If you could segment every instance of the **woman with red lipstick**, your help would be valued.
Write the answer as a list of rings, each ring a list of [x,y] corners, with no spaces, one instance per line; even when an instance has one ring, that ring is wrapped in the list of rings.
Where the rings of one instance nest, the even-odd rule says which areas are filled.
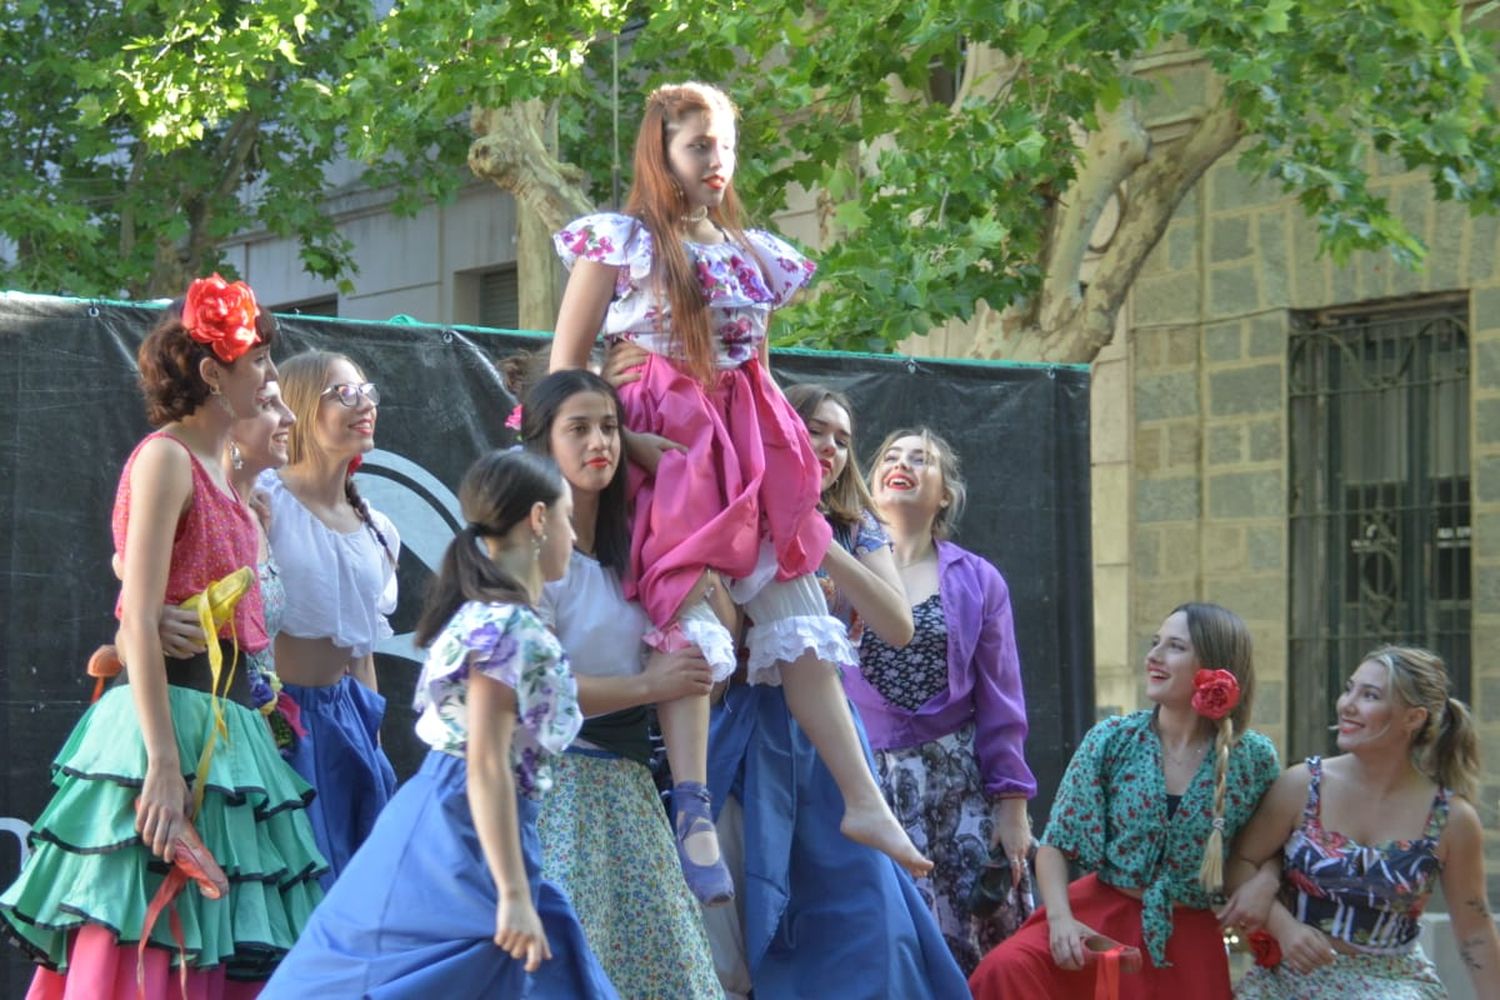
[[[1278,942],[1279,960],[1257,964],[1242,981],[1235,995],[1256,1000],[1368,997],[1378,1000],[1435,1000],[1449,995],[1418,943],[1419,919],[1434,889],[1442,886],[1454,935],[1477,998],[1500,999],[1500,940],[1486,900],[1481,823],[1472,802],[1480,772],[1477,734],[1466,706],[1448,695],[1449,680],[1442,659],[1423,649],[1387,646],[1370,652],[1351,676],[1338,703],[1337,745],[1342,754],[1325,760],[1315,756],[1281,775],[1237,841],[1231,880],[1265,881],[1264,863],[1281,853],[1280,897],[1271,904],[1266,927]]]
[[[845,675],[845,686],[869,732],[884,791],[913,840],[936,863],[932,875],[917,882],[964,974],[1029,912],[1028,891],[1021,890],[1032,840],[1027,804],[1037,788],[1024,756],[1027,720],[1008,592],[1004,579],[990,562],[948,541],[967,495],[956,454],[946,441],[923,427],[892,432],[878,451],[869,487],[894,544],[894,570],[914,623],[914,637],[900,649],[878,633],[867,634],[860,650],[861,669]],[[998,843],[1011,863],[1017,899],[983,921],[971,915],[966,902],[990,850]]]
[[[1254,682],[1250,633],[1241,618],[1216,604],[1188,603],[1172,611],[1152,638],[1145,660],[1145,695],[1155,708],[1106,719],[1087,732],[1060,784],[1034,865],[1043,905],[1021,928],[985,957],[969,981],[976,1000],[1086,996],[1113,977],[1121,1000],[1171,998],[1230,1000],[1231,986],[1220,924],[1212,908],[1220,901],[1226,844],[1247,821],[1279,770],[1274,746],[1264,735],[1248,729]],[[1088,873],[1069,884],[1069,863]],[[1245,900],[1236,895],[1229,908],[1243,907]]]
[[[330,885],[362,842],[395,789],[395,772],[378,739],[386,702],[377,691],[373,655],[375,644],[393,633],[385,617],[396,609],[400,538],[392,522],[360,497],[352,479],[353,463],[373,447],[380,391],[348,357],[326,352],[305,352],[285,361],[281,370],[282,393],[296,416],[289,440],[289,465],[262,475],[258,484],[270,495],[270,545],[279,563],[287,599],[281,630],[275,641],[275,659],[286,693],[298,704],[306,735],[299,740],[289,762],[318,792],[310,810],[319,844],[332,867],[324,886]]]
[[[302,930],[322,894],[313,876],[323,868],[304,809],[309,789],[281,758],[252,702],[244,670],[223,681],[236,653],[260,653],[268,643],[260,587],[253,582],[238,599],[208,653],[174,657],[160,643],[161,612],[255,566],[259,544],[255,520],[220,463],[235,427],[258,410],[277,374],[269,353],[278,331],[246,285],[215,276],[193,282],[184,301],[170,306],[142,343],[137,357],[148,420],[158,428],[135,448],[122,471],[112,521],[121,578],[119,647],[125,671],[79,721],[53,763],[54,796],[34,824],[31,854],[18,879],[0,897],[0,928],[40,965],[27,995],[30,1000],[167,1000],[178,997],[253,998]],[[165,899],[173,910],[158,920],[150,908]],[[193,878],[171,896],[178,871]]]
[[[628,566],[630,535],[618,398],[609,384],[587,370],[568,370],[547,376],[525,390],[521,436],[529,451],[552,458],[571,487],[574,543],[564,578],[544,584],[537,613],[556,634],[577,681],[579,707],[586,717],[575,741],[552,762],[552,787],[541,802],[537,822],[544,876],[565,890],[595,954],[623,1000],[717,1000],[721,997],[698,903],[685,885],[650,766],[652,752],[647,705],[707,694],[711,671],[695,650],[651,651],[641,641],[650,624],[640,606],[623,598],[620,580]]]
[[[815,265],[769,232],[742,229],[732,184],[736,151],[736,112],[723,92],[699,83],[660,87],[649,96],[635,152],[634,179],[625,214],[588,215],[557,235],[555,246],[572,271],[562,303],[550,360],[552,370],[585,367],[595,337],[631,341],[649,352],[639,380],[621,389],[630,455],[642,468],[631,478],[635,512],[627,596],[637,597],[655,626],[646,641],[659,649],[697,645],[721,680],[736,668],[735,641],[705,600],[691,599],[710,570],[731,581],[735,600],[754,623],[748,634],[749,680],[783,686],[791,713],[809,736],[839,786],[845,805],[839,829],[851,839],[883,851],[919,875],[929,867],[891,814],[868,769],[848,707],[839,690],[838,667],[856,662],[844,625],[831,615],[815,577],[832,535],[818,509],[820,471],[800,421],[768,374],[770,312],[786,303],[810,278]],[[679,852],[685,874],[699,900],[715,904],[732,898],[732,882],[719,854],[706,778],[707,698],[680,699],[658,713],[667,745],[691,748],[692,768],[674,772]],[[680,444],[678,450],[656,448],[663,440]]]

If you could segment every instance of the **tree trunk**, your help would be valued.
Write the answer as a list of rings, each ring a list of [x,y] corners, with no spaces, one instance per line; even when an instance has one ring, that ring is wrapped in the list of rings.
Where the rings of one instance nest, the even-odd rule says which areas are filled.
[[[524,329],[550,331],[554,325],[560,300],[561,270],[551,242],[551,235],[579,216],[595,210],[584,190],[584,173],[556,157],[556,110],[535,99],[500,109],[474,109],[470,124],[478,137],[471,146],[468,161],[473,174],[490,180],[515,198],[518,223],[517,246],[517,275],[519,302],[519,325]]]

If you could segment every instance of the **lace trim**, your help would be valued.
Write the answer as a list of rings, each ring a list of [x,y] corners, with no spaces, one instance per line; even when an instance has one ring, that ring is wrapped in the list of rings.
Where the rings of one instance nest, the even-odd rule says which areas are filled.
[[[780,664],[792,662],[810,651],[820,659],[835,664],[842,668],[852,668],[858,665],[858,656],[849,641],[846,626],[831,614],[791,617],[752,627],[748,633],[749,659],[747,675],[751,684],[780,685]]]

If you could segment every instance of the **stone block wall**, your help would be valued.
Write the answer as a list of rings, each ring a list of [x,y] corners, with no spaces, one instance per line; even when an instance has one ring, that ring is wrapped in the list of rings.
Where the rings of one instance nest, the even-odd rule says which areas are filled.
[[[1288,196],[1239,172],[1231,157],[1213,168],[1182,205],[1134,287],[1128,319],[1132,495],[1130,627],[1138,650],[1172,605],[1191,598],[1218,601],[1242,614],[1255,635],[1258,688],[1254,723],[1287,750],[1289,579],[1287,353],[1292,312],[1442,292],[1467,291],[1470,303],[1473,604],[1472,706],[1481,731],[1488,778],[1478,805],[1487,830],[1500,830],[1500,661],[1486,653],[1500,636],[1500,264],[1500,221],[1469,218],[1461,207],[1436,203],[1425,180],[1384,162],[1371,163],[1384,193],[1431,252],[1421,271],[1408,271],[1383,254],[1359,254],[1343,267],[1317,255],[1316,231]],[[1492,898],[1500,898],[1500,835],[1488,834],[1487,849]]]

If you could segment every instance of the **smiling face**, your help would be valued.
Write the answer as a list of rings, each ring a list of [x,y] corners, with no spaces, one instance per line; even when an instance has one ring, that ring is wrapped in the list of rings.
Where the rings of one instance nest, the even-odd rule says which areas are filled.
[[[1145,659],[1145,693],[1147,698],[1156,704],[1175,707],[1190,706],[1194,690],[1194,677],[1200,666],[1200,661],[1191,639],[1187,614],[1178,610],[1167,617],[1151,640]]]
[[[806,425],[812,445],[822,471],[821,490],[826,491],[835,483],[848,465],[852,434],[849,415],[845,409],[832,399],[825,399],[816,409]]]
[[[921,435],[909,435],[894,439],[879,458],[872,474],[872,491],[877,507],[884,511],[903,507],[924,514],[930,522],[947,502],[939,459],[935,446]]]
[[[735,147],[736,129],[733,117],[727,110],[718,109],[710,112],[696,111],[685,114],[669,130],[667,157],[673,177],[681,188],[690,211],[702,207],[714,208],[720,204],[733,177],[736,163]]]
[[[1391,687],[1389,668],[1375,660],[1367,660],[1361,664],[1351,676],[1337,702],[1338,721],[1336,742],[1339,749],[1347,752],[1391,745],[1401,747],[1408,745],[1426,718],[1426,709],[1407,705]]]
[[[231,438],[238,450],[243,464],[252,474],[267,469],[279,468],[287,463],[290,430],[296,418],[282,399],[279,382],[269,381],[255,401],[258,412],[235,422],[231,430]]]
[[[211,387],[217,387],[234,418],[253,417],[258,411],[257,401],[267,384],[277,378],[277,371],[268,346],[262,345],[253,348],[229,365],[212,358],[205,361],[201,369],[204,378]]]
[[[336,358],[328,365],[323,381],[313,433],[317,447],[338,459],[350,459],[374,448],[374,433],[378,413],[377,407],[367,394],[355,391],[352,395],[354,406],[345,406],[341,398],[340,386],[363,386],[367,381],[363,373],[351,362],[343,358]]]
[[[571,486],[581,493],[600,493],[612,482],[618,468],[621,451],[619,420],[612,399],[598,392],[577,392],[565,399],[557,411],[549,430],[548,449]]]

